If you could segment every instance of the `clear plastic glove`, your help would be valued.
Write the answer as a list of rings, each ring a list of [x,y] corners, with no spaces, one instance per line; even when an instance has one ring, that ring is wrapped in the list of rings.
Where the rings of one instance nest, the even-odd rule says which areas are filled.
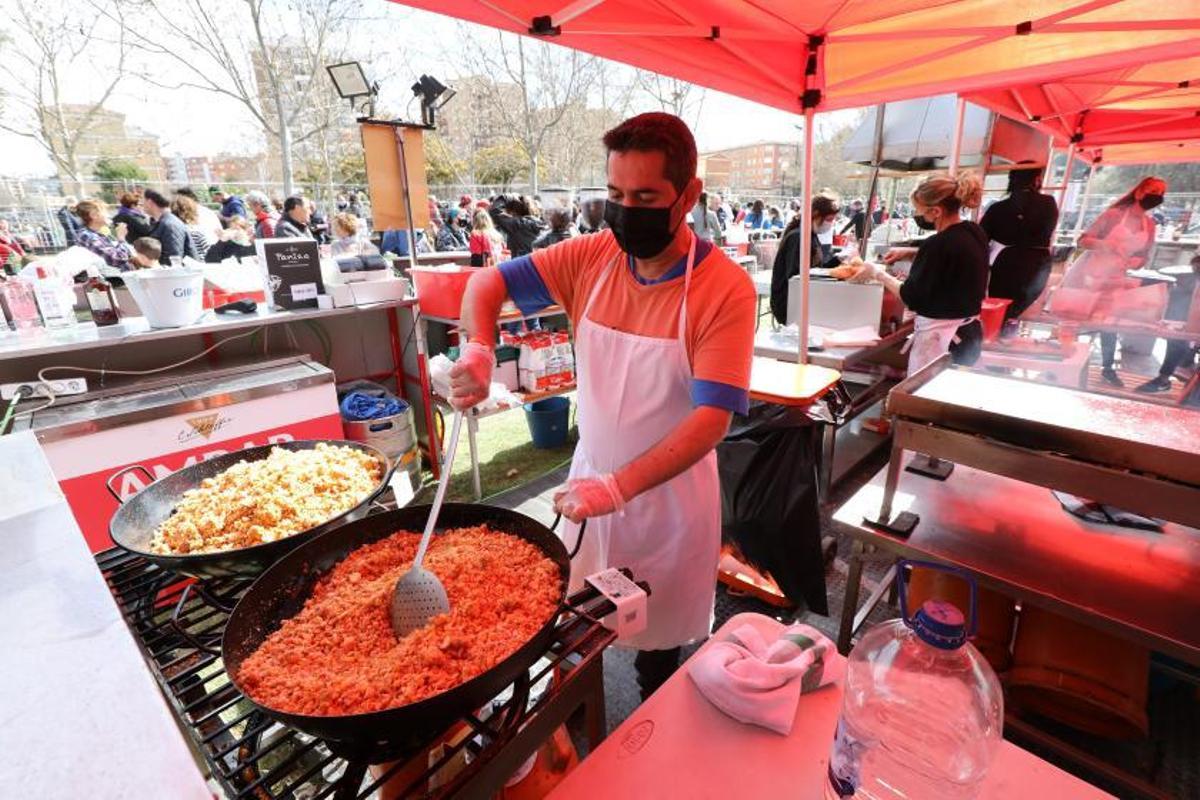
[[[492,376],[495,366],[495,356],[492,349],[478,342],[469,342],[461,349],[459,358],[450,371],[450,405],[456,409],[466,411],[489,397]]]
[[[602,516],[622,510],[625,505],[625,500],[615,478],[611,473],[597,477],[571,480],[554,495],[554,510],[575,523],[579,523],[588,518]]]
[[[869,262],[865,262],[852,277],[848,279],[848,283],[860,284],[864,284],[878,281],[881,275],[886,274],[886,269],[881,265]]]

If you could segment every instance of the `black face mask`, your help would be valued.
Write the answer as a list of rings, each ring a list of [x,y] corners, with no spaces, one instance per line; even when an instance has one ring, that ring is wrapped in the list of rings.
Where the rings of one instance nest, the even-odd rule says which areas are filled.
[[[1146,194],[1139,200],[1139,204],[1143,209],[1148,210],[1152,209],[1163,203],[1165,197],[1161,194]]]
[[[914,215],[914,221],[918,228],[922,230],[936,230],[936,223],[929,221],[922,215]]]
[[[622,250],[636,258],[647,259],[658,255],[670,245],[678,227],[671,228],[671,213],[679,197],[669,207],[631,207],[605,200],[604,220],[612,230],[615,238]]]

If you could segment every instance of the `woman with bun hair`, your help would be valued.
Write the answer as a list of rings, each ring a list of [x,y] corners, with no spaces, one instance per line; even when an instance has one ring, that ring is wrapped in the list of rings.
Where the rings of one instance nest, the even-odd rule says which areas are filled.
[[[860,272],[856,279],[874,278],[899,297],[916,315],[914,332],[907,346],[909,353],[908,372],[912,374],[950,351],[956,363],[972,365],[978,358],[981,350],[982,328],[977,318],[988,287],[988,236],[979,224],[959,217],[961,209],[978,207],[982,198],[982,185],[976,174],[965,172],[954,176],[934,176],[926,179],[911,194],[914,220],[919,227],[937,231],[915,248],[894,248],[883,259],[887,265],[910,255],[914,261],[908,276],[903,281],[887,273],[884,267],[872,265]]]

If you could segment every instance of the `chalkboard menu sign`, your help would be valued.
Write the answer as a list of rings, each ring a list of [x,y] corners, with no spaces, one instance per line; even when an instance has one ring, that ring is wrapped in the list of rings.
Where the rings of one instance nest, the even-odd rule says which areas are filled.
[[[324,290],[321,274],[319,249],[316,241],[308,238],[284,238],[280,239],[260,239],[256,243],[260,266],[264,273],[265,288],[272,307],[287,309],[314,308],[318,306],[317,298]]]

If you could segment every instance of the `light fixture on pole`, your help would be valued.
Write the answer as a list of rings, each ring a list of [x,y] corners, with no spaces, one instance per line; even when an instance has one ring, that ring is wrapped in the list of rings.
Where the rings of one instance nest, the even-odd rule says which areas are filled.
[[[355,61],[325,66],[327,71],[341,98],[349,100],[352,108],[358,116],[369,118],[374,115],[374,102],[379,88],[378,83],[369,83],[360,63]]]
[[[454,89],[446,86],[433,77],[423,74],[411,87],[414,94],[421,102],[422,124],[432,127],[435,125],[436,111],[443,107],[457,93]]]

